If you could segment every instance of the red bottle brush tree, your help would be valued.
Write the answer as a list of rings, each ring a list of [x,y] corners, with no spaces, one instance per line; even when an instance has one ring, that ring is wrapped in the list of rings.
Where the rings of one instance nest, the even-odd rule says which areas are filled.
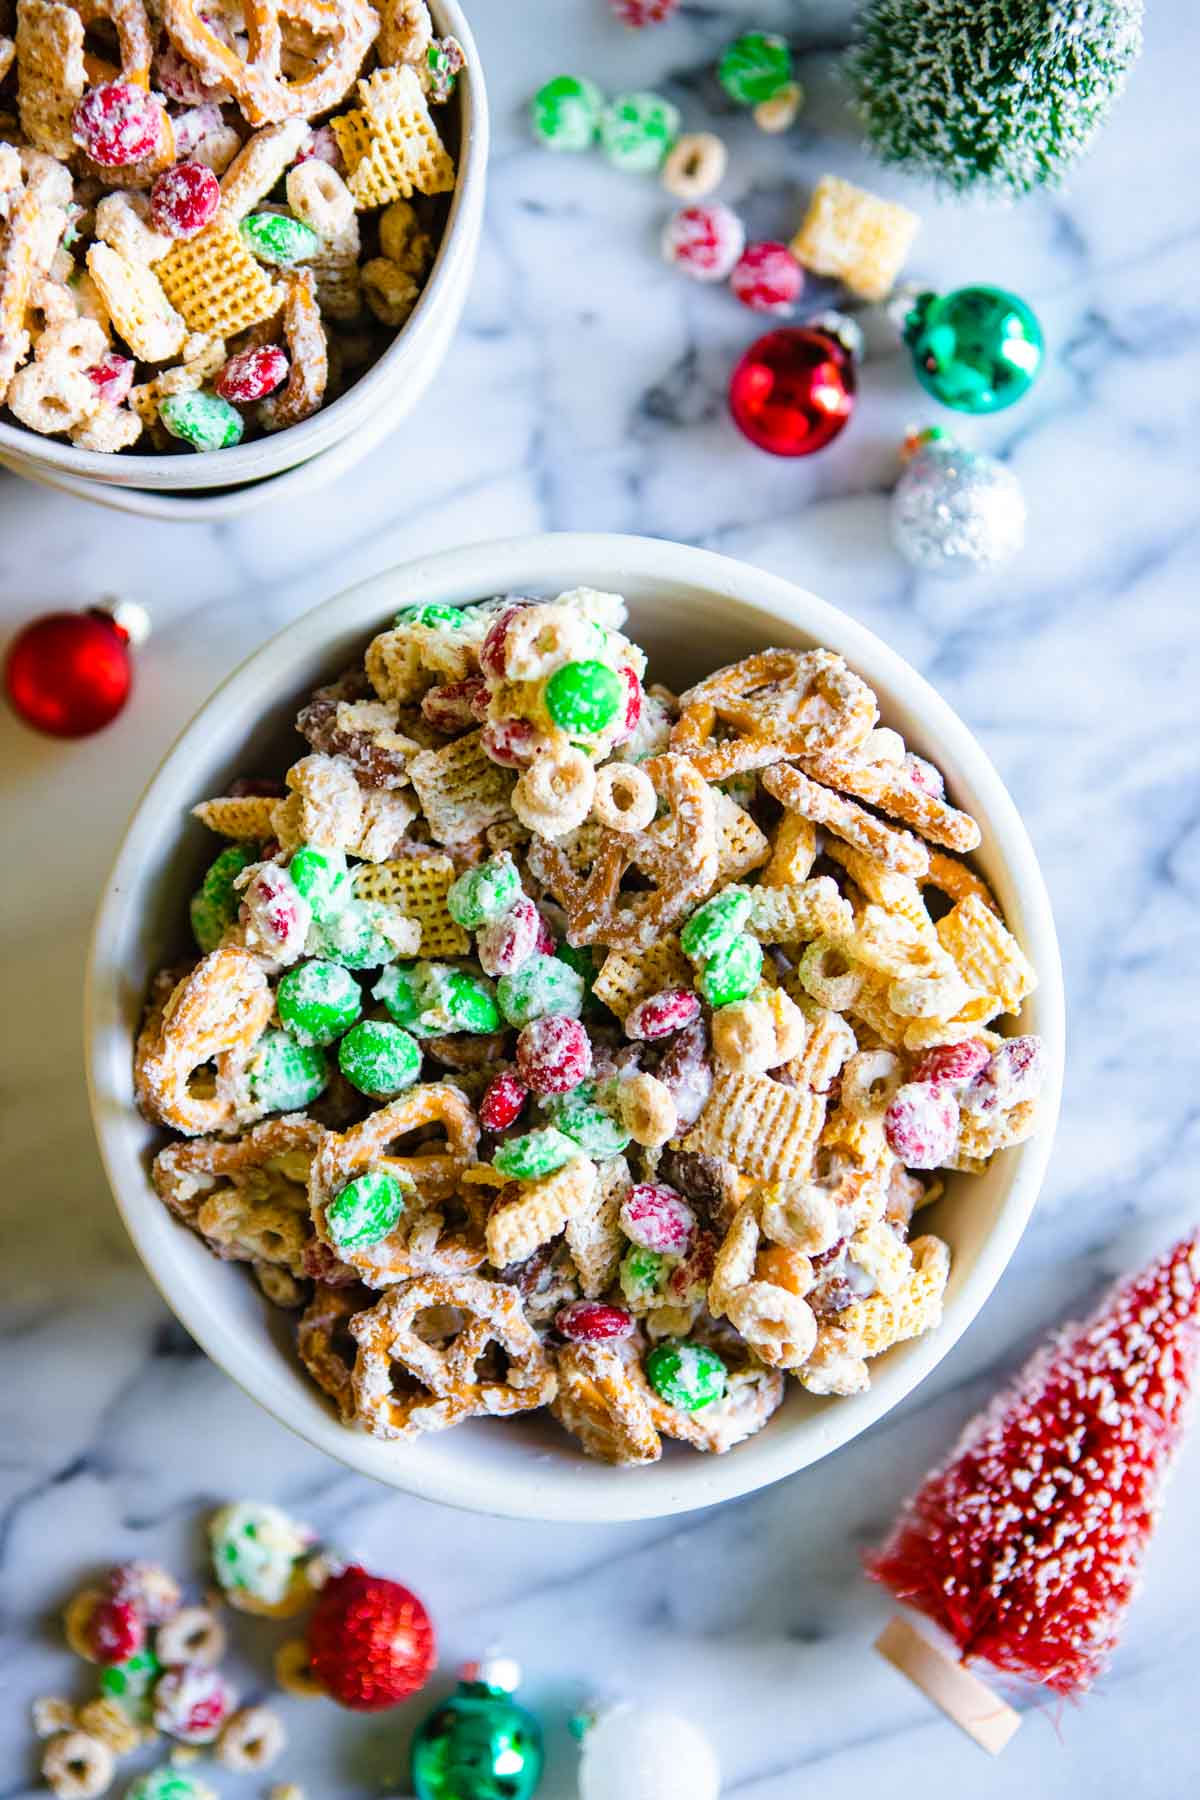
[[[1031,1360],[1014,1385],[970,1425],[949,1463],[929,1477],[907,1506],[887,1545],[867,1560],[868,1573],[951,1635],[964,1661],[975,1659],[1069,1697],[1089,1688],[1116,1647],[1127,1607],[1137,1590],[1139,1565],[1154,1527],[1161,1489],[1181,1437],[1200,1346],[1200,1236],[1199,1231],[1113,1290],[1088,1322],[1064,1329]]]

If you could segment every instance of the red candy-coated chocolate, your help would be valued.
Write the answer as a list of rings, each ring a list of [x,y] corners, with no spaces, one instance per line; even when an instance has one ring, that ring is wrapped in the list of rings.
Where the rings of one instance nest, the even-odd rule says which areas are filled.
[[[728,277],[741,256],[745,241],[744,228],[733,210],[720,201],[709,201],[682,208],[669,219],[663,233],[661,248],[665,259],[695,279],[703,281],[720,281]]]
[[[150,200],[150,220],[157,230],[176,239],[190,238],[202,230],[214,217],[220,204],[221,190],[217,176],[204,163],[183,161],[159,175],[153,184]]]
[[[485,973],[494,978],[514,972],[539,951],[543,922],[534,903],[528,896],[521,895],[508,913],[480,928],[476,940],[477,957]]]
[[[493,1078],[483,1095],[478,1108],[479,1121],[485,1132],[498,1133],[514,1123],[527,1103],[530,1091],[523,1081],[512,1070],[505,1070]]]
[[[1156,1519],[1159,1494],[1181,1437],[1200,1350],[1200,1234],[1194,1234],[1141,1272],[1118,1285],[1085,1324],[1068,1326],[1037,1353],[1014,1384],[968,1427],[949,1464],[930,1476],[906,1508],[889,1542],[866,1563],[870,1575],[946,1629],[962,1653],[1066,1696],[1083,1693],[1102,1671],[1115,1647]]]
[[[289,374],[289,361],[284,351],[277,346],[270,345],[245,350],[232,357],[220,371],[214,383],[215,392],[223,399],[234,404],[248,404],[265,397],[283,384]]]
[[[544,917],[539,912],[538,921],[538,934],[535,946],[535,954],[552,955],[556,949],[556,941],[552,932]]]
[[[189,106],[187,110],[175,114],[172,119],[176,156],[180,161],[192,160],[201,144],[215,132],[223,128],[224,120],[219,107],[208,102]]]
[[[360,1279],[359,1271],[339,1259],[329,1246],[314,1237],[305,1244],[301,1257],[303,1274],[308,1278],[330,1286],[348,1286]]]
[[[624,1200],[620,1214],[620,1224],[627,1237],[638,1246],[662,1254],[682,1256],[687,1253],[696,1230],[696,1215],[675,1189],[665,1184],[635,1184]]]
[[[345,173],[345,162],[335,134],[327,123],[314,129],[307,143],[297,152],[296,161],[300,162],[314,159],[326,162],[339,173]]]
[[[122,1663],[141,1649],[145,1636],[143,1623],[136,1608],[130,1600],[110,1596],[99,1602],[88,1617],[86,1633],[89,1647],[96,1661],[102,1664]]]
[[[145,89],[130,83],[118,81],[100,85],[86,92],[76,106],[72,118],[72,136],[92,160],[103,167],[122,167],[144,160],[155,153],[164,119],[160,108]]]
[[[933,764],[913,753],[907,753],[904,763],[904,770],[912,784],[922,791],[936,798],[945,797],[945,782],[940,770]]]
[[[537,740],[536,727],[527,720],[513,718],[500,720],[490,720],[482,726],[480,744],[488,758],[503,766],[517,767],[529,762],[533,756]]]
[[[109,1592],[114,1600],[131,1606],[143,1626],[156,1626],[169,1620],[179,1608],[182,1599],[178,1583],[158,1564],[135,1560],[115,1567],[109,1577]]]
[[[295,889],[282,870],[273,864],[264,864],[245,890],[246,901],[252,905],[258,917],[275,938],[280,952],[291,948],[301,929],[301,917],[297,909]]]
[[[636,672],[630,665],[620,665],[619,674],[626,685],[627,693],[625,710],[620,741],[629,738],[636,730],[641,718],[643,703],[643,690]]]
[[[967,1039],[956,1043],[936,1046],[925,1052],[914,1068],[911,1077],[912,1082],[964,1086],[974,1081],[991,1059],[990,1047],[978,1039]]]
[[[792,312],[804,286],[804,271],[784,242],[763,241],[748,244],[730,275],[730,286],[736,298],[750,309],[762,313],[786,316]]]
[[[184,1664],[169,1668],[157,1681],[153,1690],[154,1720],[161,1730],[185,1743],[200,1744],[212,1742],[235,1707],[236,1696],[226,1680],[216,1668],[195,1664]]]
[[[1002,1108],[1006,1109],[1036,1097],[1045,1078],[1045,1062],[1042,1041],[1037,1035],[1029,1034],[1009,1039],[995,1051],[983,1071],[962,1097],[963,1108],[978,1113],[987,1113]]]
[[[556,1316],[555,1323],[559,1332],[570,1341],[584,1343],[620,1340],[630,1337],[636,1328],[631,1314],[621,1308],[586,1299],[573,1302],[562,1308]]]
[[[532,1021],[521,1029],[517,1044],[517,1064],[522,1078],[533,1092],[541,1094],[566,1093],[579,1085],[591,1072],[593,1059],[590,1041],[586,1030],[577,1020],[553,1015]]]
[[[433,728],[447,734],[464,732],[471,729],[486,712],[488,693],[486,681],[480,676],[473,676],[460,681],[442,684],[430,688],[421,700],[422,715]]]
[[[182,54],[176,50],[164,33],[155,56],[153,66],[153,83],[170,99],[183,107],[194,107],[228,98],[228,91],[221,81],[205,81]],[[201,10],[198,15],[204,24],[225,46],[233,48],[233,35],[224,18],[217,14]]]
[[[680,4],[680,0],[609,0],[613,13],[620,22],[628,27],[636,29],[663,22],[672,16]]]
[[[692,991],[680,988],[662,991],[647,998],[631,1009],[625,1021],[626,1036],[634,1040],[651,1041],[668,1036],[692,1023],[700,1014],[700,1001]]]
[[[87,374],[105,405],[120,406],[128,396],[132,386],[136,365],[132,359],[109,352],[99,362],[88,369]]]
[[[436,1662],[434,1628],[422,1603],[410,1590],[391,1580],[371,1574],[356,1564],[328,1581],[319,1593],[306,1630],[310,1672],[335,1701],[356,1711],[377,1711],[401,1702],[424,1686]]]
[[[951,1089],[922,1082],[911,1082],[901,1087],[894,1096],[885,1116],[884,1125],[885,1137],[894,1154],[908,1167],[914,1169],[931,1169],[941,1166],[953,1152],[959,1124],[959,1105]]]
[[[523,608],[512,604],[500,612],[484,637],[479,654],[480,666],[485,675],[496,681],[506,679],[506,636],[509,625]]]

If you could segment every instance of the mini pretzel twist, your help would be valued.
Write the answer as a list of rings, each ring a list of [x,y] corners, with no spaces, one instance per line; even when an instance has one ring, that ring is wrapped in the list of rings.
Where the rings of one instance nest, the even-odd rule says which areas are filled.
[[[708,780],[721,780],[737,772],[764,767],[787,757],[856,747],[874,726],[879,713],[873,691],[834,653],[821,649],[804,652],[770,648],[716,672],[680,696],[680,716],[671,733],[672,749],[687,753]],[[739,735],[723,741],[713,741],[717,721],[733,727]]]
[[[301,422],[317,411],[323,403],[328,379],[328,342],[317,303],[315,278],[310,270],[290,272],[286,278],[286,295],[282,311],[283,329],[290,365],[287,382],[280,392],[261,403],[258,419],[266,431],[276,431]]]
[[[391,1289],[370,1311],[353,1318],[350,1329],[360,1348],[353,1381],[359,1419],[376,1436],[402,1439],[449,1427],[472,1415],[508,1416],[549,1403],[558,1385],[538,1339],[524,1317],[519,1296],[512,1288],[467,1275],[450,1279],[426,1276]],[[479,1372],[481,1361],[494,1343],[508,1361],[503,1377]],[[439,1340],[421,1334],[421,1315],[441,1310],[448,1329]],[[407,1378],[397,1387],[393,1371],[397,1364]]]
[[[244,13],[248,44],[245,60],[212,29],[195,0],[163,0],[163,23],[172,43],[206,83],[224,83],[251,124],[258,125],[295,117],[309,118],[333,108],[346,94],[380,28],[376,10],[362,0],[248,0]],[[283,37],[280,20],[286,17],[299,22],[329,46],[322,60],[295,81],[283,74]]]
[[[358,1350],[348,1328],[356,1315],[369,1310],[374,1298],[361,1284],[334,1286],[319,1282],[297,1326],[297,1351],[300,1359],[316,1384],[332,1399],[343,1421],[348,1423],[356,1414],[353,1387],[354,1360]]]
[[[272,994],[258,960],[241,948],[229,947],[211,952],[169,992],[159,1008],[153,1003],[139,1037],[135,1061],[135,1089],[141,1110],[150,1118],[185,1135],[226,1134],[252,1122],[254,1114],[240,1095],[239,1074],[251,1049],[268,1024],[273,1010]],[[216,1067],[212,1085],[193,1085],[198,1071],[211,1061]]]
[[[169,1209],[204,1238],[210,1249],[224,1260],[247,1260],[284,1268],[297,1278],[307,1273],[306,1251],[313,1238],[307,1195],[307,1178],[311,1157],[322,1134],[319,1124],[296,1115],[269,1119],[233,1142],[207,1138],[169,1145],[156,1157],[151,1175],[157,1192]]]

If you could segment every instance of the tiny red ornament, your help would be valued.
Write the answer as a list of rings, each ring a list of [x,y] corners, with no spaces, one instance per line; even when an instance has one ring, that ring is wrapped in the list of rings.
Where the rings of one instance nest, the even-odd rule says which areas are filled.
[[[59,612],[43,616],[24,627],[10,646],[5,667],[5,690],[18,717],[42,732],[67,739],[88,736],[110,723],[122,711],[132,687],[131,643],[140,642],[148,627],[142,608],[119,604],[112,609],[96,608],[80,613]]]
[[[423,1688],[436,1663],[436,1645],[432,1622],[420,1600],[402,1585],[353,1564],[324,1584],[307,1627],[310,1672],[336,1702],[355,1711],[378,1711],[395,1705]]]
[[[853,347],[834,330],[823,324],[814,323],[803,327],[781,327],[757,339],[737,363],[730,382],[729,403],[734,422],[752,443],[776,456],[794,457],[812,454],[828,446],[848,424],[855,402],[857,383]]]
[[[1032,1359],[1013,1387],[971,1424],[948,1464],[928,1478],[906,1508],[889,1542],[866,1562],[869,1574],[949,1633],[965,1662],[979,1657],[1006,1673],[1068,1697],[1085,1691],[1102,1671],[1115,1648],[1156,1518],[1158,1498],[1180,1440],[1200,1352],[1200,1231],[1113,1289],[1089,1321],[1064,1329]]]

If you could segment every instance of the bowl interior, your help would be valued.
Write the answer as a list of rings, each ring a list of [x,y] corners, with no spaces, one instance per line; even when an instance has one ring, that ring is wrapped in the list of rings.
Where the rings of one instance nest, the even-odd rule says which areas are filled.
[[[1032,848],[999,778],[965,727],[929,686],[869,632],[813,595],[727,559],[650,540],[562,536],[478,546],[425,560],[364,584],[300,619],[229,679],[181,737],[138,807],[101,903],[89,980],[89,1068],[96,1124],[114,1192],[141,1256],[174,1311],[210,1355],[275,1415],[342,1462],[394,1486],[458,1505],[519,1516],[617,1520],[690,1509],[751,1490],[817,1460],[884,1414],[942,1358],[982,1304],[1011,1256],[1036,1198],[1054,1129],[1063,1049],[1061,974],[1050,908]],[[1020,1021],[1046,1038],[1051,1074],[1039,1131],[1027,1144],[997,1156],[982,1176],[951,1175],[944,1198],[921,1219],[951,1243],[953,1262],[943,1326],[874,1362],[872,1388],[854,1399],[815,1400],[792,1383],[787,1401],[761,1434],[720,1459],[670,1446],[659,1464],[626,1472],[588,1461],[550,1420],[477,1421],[408,1446],[389,1445],[340,1426],[293,1356],[289,1318],[267,1306],[246,1273],[217,1262],[158,1202],[147,1179],[148,1162],[162,1140],[132,1106],[131,1046],[149,977],[186,947],[186,901],[214,847],[211,835],[187,818],[187,809],[243,773],[280,773],[299,753],[293,718],[308,690],[350,663],[399,606],[421,599],[458,603],[510,591],[547,596],[584,583],[623,593],[630,604],[630,633],[648,652],[651,674],[679,688],[725,662],[769,644],[836,648],[877,689],[884,721],[943,768],[957,803],[977,814],[985,834],[979,860],[1042,979]]]

